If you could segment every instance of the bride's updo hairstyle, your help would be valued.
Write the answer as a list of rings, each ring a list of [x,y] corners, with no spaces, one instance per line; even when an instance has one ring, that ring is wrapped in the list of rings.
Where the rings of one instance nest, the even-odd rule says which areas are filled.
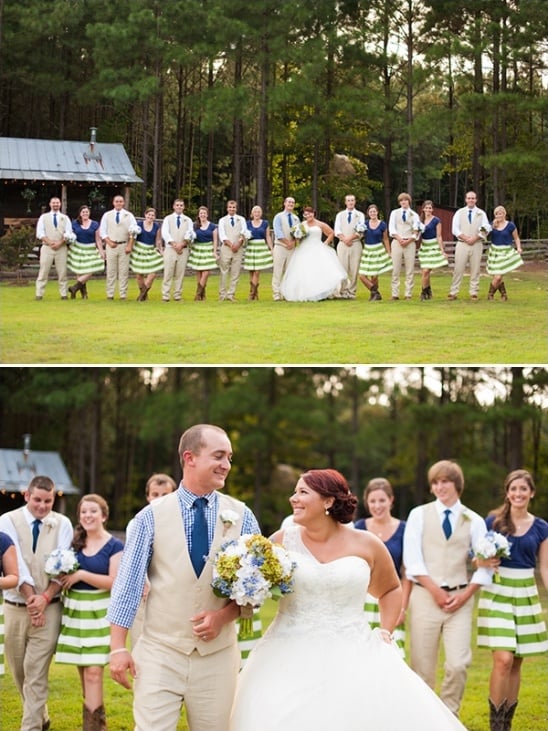
[[[358,503],[356,496],[351,492],[347,482],[343,475],[334,469],[318,469],[311,470],[301,475],[301,477],[309,487],[323,497],[330,497],[334,498],[334,502],[328,512],[334,520],[343,523],[349,523],[353,519],[354,513]]]

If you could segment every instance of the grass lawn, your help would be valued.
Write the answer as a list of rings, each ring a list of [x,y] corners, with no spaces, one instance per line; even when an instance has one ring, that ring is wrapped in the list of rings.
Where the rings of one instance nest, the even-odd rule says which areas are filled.
[[[547,731],[548,701],[546,690],[548,686],[548,665],[545,655],[527,658],[522,665],[522,683],[518,707],[511,731]],[[74,731],[81,727],[81,693],[76,668],[52,663],[50,675],[50,696],[49,707],[52,720],[52,731]],[[491,668],[491,654],[489,650],[475,648],[475,632],[474,631],[473,650],[473,660],[469,672],[461,715],[461,720],[469,731],[487,731],[489,727],[487,701],[489,676]],[[110,680],[107,669],[105,676],[105,701],[109,731],[132,731],[132,694]],[[0,680],[1,731],[17,731],[21,704],[9,673]],[[276,611],[276,602],[268,601],[261,610],[264,627],[268,626]],[[397,701],[397,688],[387,687],[387,715],[389,711],[391,700]],[[177,731],[188,731],[183,712]],[[541,589],[541,599],[543,607],[547,607],[548,597],[547,592]],[[344,731],[344,725],[339,729],[333,731]],[[420,729],[408,729],[408,731],[420,731]],[[314,731],[312,728],[301,731]]]
[[[259,302],[248,302],[248,273],[242,273],[235,303],[217,301],[218,276],[211,277],[205,302],[194,302],[195,278],[186,276],[182,303],[160,301],[160,281],[156,280],[146,303],[136,302],[138,290],[134,280],[130,280],[129,301],[106,301],[104,279],[88,282],[89,300],[60,301],[56,280],[50,280],[43,301],[34,301],[34,281],[20,287],[5,281],[0,286],[2,317],[0,328],[0,362],[7,364],[308,364],[396,363],[501,364],[531,364],[548,362],[547,327],[548,323],[546,266],[531,264],[505,278],[510,301],[486,301],[489,277],[482,278],[479,302],[469,300],[467,277],[456,302],[446,300],[451,277],[449,271],[433,274],[432,285],[434,300],[420,302],[420,279],[417,274],[413,300],[390,301],[388,275],[381,277],[382,302],[369,303],[367,290],[360,284],[357,300],[332,300],[315,303],[272,302],[269,273],[262,273]]]

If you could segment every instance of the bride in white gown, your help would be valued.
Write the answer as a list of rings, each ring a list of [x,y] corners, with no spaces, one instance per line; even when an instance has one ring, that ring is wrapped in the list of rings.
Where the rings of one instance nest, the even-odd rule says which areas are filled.
[[[317,301],[326,299],[340,290],[341,282],[347,279],[347,273],[340,263],[335,251],[330,245],[334,237],[334,231],[325,223],[316,219],[314,209],[308,206],[303,209],[304,228],[307,232],[306,236],[299,241],[289,262],[281,284],[281,293],[284,299],[290,301]],[[321,240],[323,235],[327,236],[325,241]]]
[[[290,500],[294,513],[294,524],[275,534],[272,539],[283,543],[297,564],[294,580],[294,592],[281,599],[276,618],[252,652],[240,676],[231,718],[230,731],[457,731],[465,728],[435,694],[406,664],[391,641],[390,633],[396,623],[401,605],[401,588],[388,552],[380,540],[369,532],[350,530],[345,526],[352,518],[357,501],[342,475],[334,470],[311,470],[301,477]],[[368,588],[379,600],[383,629],[370,630],[363,608]]]

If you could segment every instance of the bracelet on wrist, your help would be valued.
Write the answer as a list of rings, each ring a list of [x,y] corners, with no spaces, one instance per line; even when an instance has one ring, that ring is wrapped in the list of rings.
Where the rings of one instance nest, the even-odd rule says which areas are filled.
[[[119,649],[111,650],[110,652],[110,656],[123,652],[128,652],[129,654],[129,650],[126,648],[117,648]]]
[[[43,592],[39,595],[45,599],[47,605],[49,605],[51,603],[51,599],[47,593]]]

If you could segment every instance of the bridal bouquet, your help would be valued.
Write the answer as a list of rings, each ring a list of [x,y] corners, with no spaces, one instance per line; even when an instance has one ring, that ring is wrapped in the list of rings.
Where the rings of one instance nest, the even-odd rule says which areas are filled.
[[[361,222],[357,222],[354,227],[354,231],[357,233],[361,236],[366,230],[366,224]]]
[[[68,245],[72,244],[73,243],[77,240],[76,234],[74,233],[72,229],[66,230],[63,236]]]
[[[66,549],[57,548],[46,557],[44,570],[47,575],[51,577],[56,577],[62,574],[70,574],[75,572],[79,568],[79,564],[75,554],[72,548]]]
[[[128,228],[128,232],[130,236],[131,237],[135,239],[141,232],[142,231],[141,227],[137,224],[131,224]]]
[[[233,600],[240,606],[259,607],[269,598],[277,599],[293,591],[293,576],[295,564],[283,546],[274,543],[267,538],[258,534],[247,534],[223,544],[213,560],[213,579],[211,585],[215,595]],[[244,637],[252,631],[252,619],[242,618],[240,622],[240,636]]]
[[[479,559],[502,558],[509,558],[511,545],[505,536],[494,531],[488,531],[484,537],[478,543],[475,548],[475,554]],[[492,580],[496,583],[500,580],[496,569]]]
[[[308,230],[304,223],[305,222],[301,222],[293,225],[290,230],[291,236],[298,241],[304,238],[308,235]]]

